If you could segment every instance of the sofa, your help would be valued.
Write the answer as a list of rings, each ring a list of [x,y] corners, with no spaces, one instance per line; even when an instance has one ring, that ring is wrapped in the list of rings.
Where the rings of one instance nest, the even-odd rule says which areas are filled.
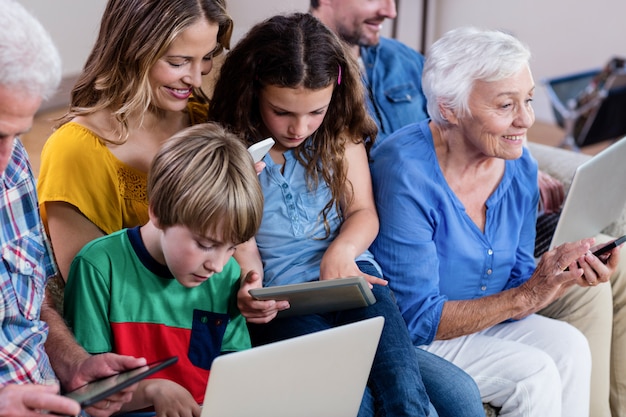
[[[541,144],[533,142],[528,142],[527,146],[529,150],[538,163],[539,169],[559,180],[564,184],[566,193],[571,185],[575,169],[580,165],[592,157],[586,154],[565,149]],[[617,237],[626,234],[626,206],[624,208],[619,219],[605,228],[602,233]],[[498,415],[497,410],[488,404],[484,404],[486,417],[495,417]]]

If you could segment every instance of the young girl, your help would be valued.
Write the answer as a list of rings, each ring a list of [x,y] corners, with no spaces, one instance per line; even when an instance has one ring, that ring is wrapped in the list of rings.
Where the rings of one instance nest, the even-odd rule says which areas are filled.
[[[211,71],[213,57],[229,46],[233,22],[226,12],[224,0],[109,0],[101,21],[99,36],[71,95],[70,107],[59,128],[47,141],[42,153],[38,190],[42,217],[47,228],[62,277],[66,277],[72,260],[78,251],[89,241],[124,228],[144,224],[148,219],[148,202],[146,196],[147,173],[150,162],[165,139],[186,127],[206,120],[207,100],[201,89],[203,76]]]
[[[263,344],[381,315],[385,317],[385,325],[359,416],[374,415],[374,405],[386,415],[401,416],[428,416],[429,405],[417,364],[416,354],[405,326],[377,264],[367,249],[378,232],[378,221],[372,194],[365,141],[374,140],[376,133],[375,123],[367,114],[357,65],[338,38],[315,18],[307,14],[294,14],[287,16],[275,16],[253,27],[227,56],[217,82],[210,111],[210,117],[226,125],[253,143],[270,136],[277,142],[264,159],[266,167],[259,176],[265,199],[263,219],[256,241],[263,264],[263,285],[268,286],[362,275],[372,284],[377,303],[369,307],[319,315],[309,315],[274,319],[265,324],[250,325],[253,344]],[[257,321],[263,312],[252,313],[254,302],[248,299],[250,309],[242,308],[249,321]],[[256,262],[237,252],[237,258],[245,272]],[[257,302],[258,311],[267,306]]]

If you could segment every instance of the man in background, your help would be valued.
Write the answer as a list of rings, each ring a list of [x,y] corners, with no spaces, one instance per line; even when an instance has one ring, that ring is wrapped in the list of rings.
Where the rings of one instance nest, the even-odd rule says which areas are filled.
[[[376,122],[379,130],[374,146],[383,141],[385,137],[404,126],[427,118],[426,101],[421,85],[421,78],[424,61],[423,55],[399,41],[379,36],[384,19],[393,19],[397,16],[395,0],[310,0],[310,13],[319,19],[345,41],[358,61],[367,93],[369,112]],[[421,375],[430,399],[440,417],[484,415],[477,386],[471,377],[459,368],[446,360],[417,348]]]
[[[424,60],[423,55],[398,41],[380,36],[380,29],[385,19],[394,19],[397,15],[395,0],[310,0],[310,12],[324,23],[346,42],[360,62],[363,78],[368,94],[370,113],[379,127],[379,134],[374,145],[380,144],[387,136],[403,126],[420,121],[428,117],[425,98],[421,86],[421,78]],[[626,391],[626,368],[616,352],[624,351],[620,347],[626,344],[626,331],[623,331],[626,311],[617,307],[624,304],[618,300],[624,297],[626,277],[622,276],[624,268],[620,265],[617,272],[611,279],[611,286],[598,286],[592,289],[576,287],[538,313],[545,316],[565,321],[575,326],[585,334],[590,344],[593,360],[591,399],[591,416],[616,416],[625,415],[624,407],[620,405]],[[540,170],[538,175],[541,198],[541,213],[537,229],[536,254],[549,245],[565,195],[562,183]],[[614,308],[613,318],[607,316],[605,329],[590,328],[588,318],[604,314],[606,304]],[[437,382],[437,376],[421,370],[426,388]],[[609,391],[613,408],[609,409]],[[607,236],[599,237],[598,241],[607,240]],[[611,377],[614,381],[609,388]],[[437,404],[433,403],[441,414]]]
[[[422,91],[421,80],[424,59],[423,55],[399,41],[381,36],[380,32],[384,19],[395,19],[397,14],[395,0],[310,0],[310,13],[318,18],[347,43],[360,65],[363,79],[368,95],[368,102],[370,113],[378,125],[379,131],[376,141],[382,141],[386,136],[404,126],[427,119],[426,100]]]
[[[51,96],[60,82],[61,72],[60,57],[49,36],[39,22],[15,0],[0,0],[0,249],[0,325],[0,416],[27,416],[48,412],[64,415],[77,415],[80,411],[79,403],[59,395],[59,381],[65,389],[71,390],[91,380],[110,375],[119,371],[144,365],[146,360],[109,354],[91,356],[79,346],[52,304],[51,297],[45,297],[46,283],[57,271],[39,214],[34,180],[28,158],[19,136],[29,130],[42,101]],[[96,404],[88,409],[89,414],[98,417],[108,416],[119,410],[123,402],[130,400],[134,387]]]

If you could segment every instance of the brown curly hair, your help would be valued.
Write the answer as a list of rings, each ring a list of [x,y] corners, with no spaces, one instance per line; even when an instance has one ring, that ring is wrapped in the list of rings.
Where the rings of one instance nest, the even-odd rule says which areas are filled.
[[[353,197],[351,185],[347,179],[347,164],[344,157],[346,142],[366,143],[368,150],[378,133],[375,123],[367,111],[363,86],[356,61],[342,41],[315,17],[305,13],[294,13],[287,15],[276,15],[254,26],[227,55],[220,72],[210,104],[209,119],[220,122],[247,140],[249,145],[263,138],[261,131],[263,126],[258,104],[259,91],[265,86],[272,86],[318,90],[335,84],[330,104],[322,123],[307,146],[298,147],[294,151],[296,158],[305,168],[309,190],[316,189],[321,178],[331,189],[332,198],[321,212],[328,237],[330,230],[326,217],[333,205],[341,215],[340,202],[349,203]]]

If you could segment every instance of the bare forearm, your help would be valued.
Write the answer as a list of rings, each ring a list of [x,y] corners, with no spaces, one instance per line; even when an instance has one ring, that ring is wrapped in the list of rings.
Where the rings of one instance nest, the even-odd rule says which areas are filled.
[[[240,266],[242,273],[242,277],[244,277],[251,271],[257,272],[262,279],[263,275],[263,266],[259,251],[254,238],[251,238],[250,240],[239,245],[237,247],[234,257]]]
[[[592,240],[584,239],[580,241],[564,244],[544,254],[532,276],[519,287],[507,290],[500,293],[478,299],[461,301],[449,301],[445,303],[436,337],[438,339],[448,339],[476,332],[509,319],[520,319],[538,311],[557,299],[570,287],[579,281],[584,271],[580,268],[574,268],[574,262],[582,256],[589,250]],[[572,267],[566,271],[562,265]],[[604,276],[608,276],[609,271],[605,271]]]
[[[339,246],[345,248],[349,248],[355,258],[367,250],[377,236],[379,229],[379,224],[377,215],[374,209],[365,208],[352,213],[344,222],[337,237],[330,246]]]
[[[48,290],[46,290],[46,296],[42,305],[41,318],[48,324],[49,328],[48,336],[45,347],[53,368],[62,385],[67,386],[80,365],[86,358],[90,356],[77,342],[61,316],[54,306],[52,297]]]
[[[445,340],[474,333],[517,316],[529,310],[519,289],[511,289],[497,294],[477,299],[453,301],[447,301],[444,305],[440,322],[437,330],[436,339]]]

